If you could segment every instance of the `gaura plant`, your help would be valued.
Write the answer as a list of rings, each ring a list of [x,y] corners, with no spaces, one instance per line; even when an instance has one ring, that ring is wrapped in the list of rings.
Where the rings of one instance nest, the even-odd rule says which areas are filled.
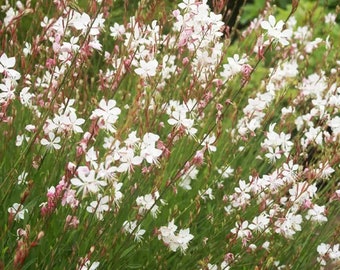
[[[340,264],[340,197],[339,176],[340,109],[339,7],[332,8],[313,1],[294,1],[284,9],[276,7],[272,1],[266,1],[259,13],[244,30],[226,28],[221,14],[213,13],[206,1],[185,0],[175,3],[164,1],[140,1],[137,6],[127,1],[98,0],[73,2],[61,0],[38,1],[7,1],[1,5],[0,46],[0,212],[0,269],[330,269],[336,269]]]

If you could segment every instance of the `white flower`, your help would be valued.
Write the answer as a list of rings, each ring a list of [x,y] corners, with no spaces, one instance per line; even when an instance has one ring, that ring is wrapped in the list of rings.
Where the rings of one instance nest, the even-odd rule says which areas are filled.
[[[140,61],[140,67],[135,69],[135,73],[139,75],[144,78],[147,77],[151,77],[156,75],[156,71],[158,64],[157,60],[154,59],[148,62],[147,62],[143,60]]]
[[[9,77],[15,80],[19,80],[21,76],[19,72],[15,71],[15,70],[11,68],[14,67],[15,63],[16,62],[15,57],[10,57],[9,59],[5,53],[3,53],[0,58],[0,73],[4,73],[6,77]]]
[[[168,242],[164,240],[172,237],[177,229],[177,227],[174,223],[174,220],[173,220],[168,223],[168,226],[161,226],[158,231],[159,231],[158,239],[163,239],[164,242]]]
[[[129,233],[134,235],[134,239],[135,241],[140,242],[143,238],[143,236],[145,232],[145,230],[141,229],[139,224],[137,228],[137,221],[125,221],[123,224],[123,230],[125,233]]]
[[[271,161],[269,162],[275,163],[275,161],[281,158],[281,150],[280,152],[279,147],[276,147],[275,149],[271,147],[268,148],[268,153],[265,154],[265,156]]]
[[[123,148],[119,150],[120,160],[121,164],[118,166],[117,171],[120,172],[129,172],[133,171],[133,167],[136,165],[140,165],[142,163],[143,159],[143,158],[139,156],[135,156],[133,149],[130,148],[128,149],[124,147]]]
[[[18,11],[15,11],[11,6],[6,12],[6,16],[3,20],[5,26],[7,27],[18,14]]]
[[[49,26],[50,26],[53,21],[53,19],[50,19],[50,21],[46,15],[41,22],[40,25],[41,27],[46,28]]]
[[[79,42],[79,37],[75,37],[73,35],[70,39],[70,42],[63,42],[63,43],[60,49],[61,52],[67,52],[71,53],[72,52],[76,52],[78,51],[80,47],[77,43]]]
[[[325,17],[325,23],[328,24],[335,24],[336,20],[336,14],[332,13],[328,13]]]
[[[196,134],[197,130],[197,129],[193,127],[194,125],[194,120],[192,119],[187,118],[186,113],[188,112],[181,107],[177,108],[175,109],[177,110],[167,113],[171,116],[170,117],[167,122],[171,125],[174,126],[179,129],[184,129],[187,135],[193,136]]]
[[[83,197],[89,193],[98,193],[99,190],[101,186],[106,186],[108,182],[101,180],[99,180],[96,176],[96,174],[94,170],[90,170],[85,166],[81,166],[77,169],[77,173],[78,177],[74,178],[71,179],[71,184],[79,188],[77,193],[83,191]]]
[[[312,209],[309,209],[307,215],[306,214],[306,219],[313,221],[320,222],[318,223],[327,222],[328,219],[327,218],[325,215],[325,206],[320,206],[316,204],[314,204]]]
[[[140,138],[136,136],[137,132],[135,131],[133,131],[129,133],[128,138],[124,141],[125,145],[129,148],[133,148],[140,142]]]
[[[158,207],[155,203],[156,202],[155,198],[152,194],[148,194],[146,195],[137,197],[136,201],[138,208],[139,206],[138,212],[140,215],[144,215],[148,210],[150,210],[153,217],[156,217],[158,213],[159,212]]]
[[[113,203],[114,202],[117,206],[120,203],[123,197],[123,195],[121,191],[120,190],[123,185],[123,183],[115,182],[114,181],[112,185],[114,189]]]
[[[181,229],[178,234],[176,239],[179,247],[180,248],[182,252],[186,252],[185,251],[188,247],[189,242],[195,237],[191,234],[190,233],[190,229],[188,228],[185,229]]]
[[[340,135],[340,118],[339,116],[335,116],[335,117],[331,119],[327,122],[328,126],[332,129],[334,136],[335,137],[339,135]]]
[[[93,146],[86,152],[85,158],[86,162],[89,162],[93,168],[97,169],[98,167],[97,160],[98,156],[97,158],[98,152],[96,151],[95,150]]]
[[[262,245],[262,249],[263,248],[267,251],[269,251],[270,243],[269,241],[265,241]]]
[[[315,195],[317,190],[317,188],[315,184],[311,185],[305,181],[303,182],[299,182],[294,184],[290,190],[289,188],[290,200],[291,201],[295,203],[300,204],[301,204],[306,200],[312,199]]]
[[[322,74],[320,75],[316,73],[314,73],[305,78],[303,78],[302,83],[303,84],[298,85],[298,89],[301,90],[302,94],[306,96],[310,96],[315,97],[322,96],[324,91],[328,88],[327,81],[326,77]]]
[[[59,150],[61,148],[60,144],[59,144],[61,140],[60,137],[56,137],[54,133],[53,132],[49,132],[48,135],[49,140],[48,140],[45,138],[41,139],[40,144],[46,146],[47,150],[54,150],[52,149]]]
[[[104,219],[103,218],[103,212],[106,212],[110,210],[110,208],[108,204],[110,200],[109,196],[104,196],[103,198],[101,194],[98,194],[97,199],[96,201],[92,201],[88,207],[87,206],[86,210],[91,213],[95,213],[96,217],[100,220]]]
[[[289,181],[287,182],[292,182],[296,177],[296,171],[298,170],[299,166],[298,164],[294,164],[294,161],[290,159],[288,163],[284,163],[282,167],[283,167],[282,175],[284,176],[285,180]]]
[[[326,164],[321,163],[320,162],[319,167],[320,168],[316,169],[316,173],[318,174],[321,179],[326,179],[330,178],[331,174],[336,171],[330,166],[328,162],[324,163]]]
[[[248,228],[248,221],[244,221],[241,223],[236,222],[235,225],[236,227],[231,230],[231,234],[232,233],[237,235],[237,238],[244,239],[250,239],[252,237],[252,233],[251,232]]]
[[[331,247],[329,244],[321,243],[319,246],[318,244],[317,251],[319,254],[319,255],[324,256],[327,254]]]
[[[116,107],[116,101],[114,100],[108,100],[107,102],[103,99],[102,99],[99,104],[99,109],[96,109],[92,114],[93,117],[98,117],[109,118],[111,117],[115,119],[116,120],[121,111],[120,109]]]
[[[209,199],[212,200],[215,198],[212,193],[212,189],[210,188],[206,189],[208,190],[203,191],[199,191],[199,195],[205,202],[208,197]]]
[[[216,264],[212,264],[208,263],[207,268],[204,269],[211,270],[218,270],[219,269],[217,265]]]
[[[4,84],[0,84],[0,104],[6,102],[15,98],[15,93],[14,95],[15,89],[15,88],[12,83],[12,80],[9,78],[7,78],[3,80],[4,82]]]
[[[112,27],[110,27],[110,33],[111,31],[110,36],[112,36],[114,38],[120,37],[125,33],[125,29],[124,25],[119,25],[118,23],[114,23],[114,26]]]
[[[77,270],[95,270],[99,267],[100,263],[97,261],[96,261],[92,263],[91,264],[90,260],[88,260],[80,267],[82,268],[77,268]]]
[[[307,42],[305,48],[305,52],[310,54],[311,52],[312,54],[313,50],[317,48],[319,44],[323,41],[321,38],[316,38],[315,40]]]
[[[27,56],[31,54],[32,54],[32,50],[31,49],[32,47],[30,43],[26,42],[23,44],[25,44],[25,48],[23,50],[24,55]]]
[[[268,35],[273,38],[277,41],[282,45],[285,46],[289,44],[288,40],[292,35],[292,31],[289,29],[283,30],[284,22],[281,20],[276,23],[276,20],[274,16],[270,15],[268,21],[262,21],[261,23],[261,27],[266,30],[268,31]]]
[[[23,171],[18,177],[18,183],[17,181],[18,185],[24,184],[27,184],[26,179],[28,175],[29,174],[25,171]]]
[[[234,170],[234,169],[229,166],[225,166],[217,170],[218,173],[224,178],[225,178],[225,179],[230,177],[233,176]]]
[[[81,127],[79,126],[82,125],[85,121],[85,120],[81,118],[78,118],[75,112],[71,111],[66,117],[66,115],[62,115],[60,118],[60,122],[67,127],[67,129],[71,130],[76,133],[83,133],[83,131]]]
[[[266,230],[270,221],[269,216],[264,212],[263,212],[258,216],[254,217],[253,221],[252,219],[252,224],[249,225],[248,228],[253,231],[255,231],[262,232]]]
[[[335,244],[331,250],[329,251],[329,255],[330,259],[334,260],[335,261],[339,261],[340,263],[340,244]]]
[[[235,192],[235,193],[229,196],[229,198],[231,202],[233,207],[237,208],[243,206],[243,207],[248,204],[251,197],[249,193],[250,191],[250,186],[243,180],[239,180],[239,186],[234,188]]]
[[[108,181],[112,182],[117,180],[116,176],[117,168],[117,167],[112,165],[113,160],[114,161],[112,156],[108,155],[105,159],[105,162],[101,162],[98,167],[98,177],[102,178]]]
[[[162,150],[158,149],[155,147],[155,143],[158,141],[159,137],[157,134],[150,133],[146,133],[143,137],[143,141],[141,145],[141,151],[140,156],[144,159],[150,164],[156,164],[158,163],[157,159],[161,156],[162,152]]]
[[[214,134],[208,135],[205,134],[203,137],[205,137],[204,141],[200,144],[203,146],[210,152],[216,152],[217,149],[216,146],[212,145],[216,142],[216,136]]]
[[[298,214],[296,216],[294,213],[288,212],[285,217],[286,218],[278,219],[275,223],[276,228],[277,227],[274,232],[282,234],[284,237],[288,238],[292,238],[296,231],[301,231],[302,216]]]
[[[243,55],[241,59],[239,55],[240,54],[234,54],[233,57],[228,57],[228,64],[224,64],[223,67],[224,68],[220,75],[224,78],[224,81],[226,81],[230,78],[238,73],[240,73],[242,70],[243,65],[247,63],[247,58],[244,56]]]
[[[195,5],[196,1],[197,0],[183,0],[179,5],[178,3],[178,7],[181,9],[188,9],[191,5]]]
[[[28,210],[24,208],[24,206],[22,204],[14,203],[12,207],[8,208],[8,213],[9,213],[15,217],[13,218],[17,221],[19,221],[21,218],[23,221],[25,212],[28,212]]]
[[[189,185],[191,184],[191,180],[193,180],[197,178],[198,170],[195,165],[192,165],[181,177],[181,179],[179,183],[179,186],[186,190],[190,190],[193,188]]]
[[[29,93],[29,89],[30,89],[29,87],[25,87],[21,90],[20,95],[20,100],[21,104],[23,104],[25,106],[30,106],[32,105],[32,101],[31,100],[35,95],[36,94]]]
[[[74,16],[70,23],[75,29],[83,31],[82,32],[82,34],[86,34],[87,30],[91,25],[91,19],[89,15],[85,13],[81,14],[81,16],[78,12],[74,12],[76,16]],[[99,33],[100,32],[96,29],[92,29],[93,27],[92,25],[91,31],[93,31],[89,33],[92,35],[98,35]]]
[[[98,37],[93,37],[89,43],[88,45],[92,48],[99,51],[102,51],[102,45],[97,38]]]
[[[168,119],[168,123],[171,125],[174,125],[179,128],[179,127],[183,126],[184,127],[189,127],[193,126],[194,120],[190,119],[187,118],[186,113],[185,111],[181,110],[179,111],[175,111],[171,113],[171,118]]]
[[[58,113],[61,114],[67,115],[73,112],[74,113],[76,113],[76,109],[72,106],[75,104],[75,99],[73,99],[65,98],[64,102],[61,105],[58,110]]]
[[[116,131],[114,125],[118,118],[118,116],[121,112],[121,110],[117,107],[116,106],[116,102],[115,100],[111,100],[105,101],[105,99],[102,99],[99,104],[99,108],[94,110],[91,115],[89,119],[94,119],[99,118],[98,121],[98,126],[107,130],[113,133]]]
[[[16,141],[15,145],[19,147],[20,146],[22,145],[24,141],[28,142],[30,139],[31,138],[25,135],[17,135],[16,140]]]
[[[317,258],[317,262],[318,261],[320,265],[325,266],[327,263],[325,259],[331,248],[332,247],[328,244],[322,243],[318,245],[317,250],[317,251],[319,255]]]

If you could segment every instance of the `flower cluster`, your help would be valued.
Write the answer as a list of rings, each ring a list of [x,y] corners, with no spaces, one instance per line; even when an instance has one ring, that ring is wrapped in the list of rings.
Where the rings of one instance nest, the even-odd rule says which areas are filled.
[[[158,239],[163,241],[165,245],[169,247],[169,249],[175,252],[179,249],[180,249],[180,251],[184,253],[188,247],[189,242],[194,238],[194,236],[190,234],[190,230],[189,228],[185,229],[181,229],[178,233],[176,233],[177,227],[174,223],[174,220],[173,220],[169,222],[167,226],[161,226],[158,230]]]
[[[270,15],[268,21],[262,21],[261,23],[261,27],[267,31],[268,36],[277,42],[278,42],[283,46],[287,46],[289,43],[288,39],[292,36],[292,32],[291,29],[287,29],[283,30],[284,22],[281,20],[277,22],[276,21],[275,17],[272,15]]]
[[[332,265],[336,266],[340,261],[340,245],[338,244],[332,245],[324,243],[322,243],[317,247],[317,251],[319,255],[317,259],[318,263],[320,264],[321,268],[327,265],[329,260],[330,260],[329,264],[332,268]]]

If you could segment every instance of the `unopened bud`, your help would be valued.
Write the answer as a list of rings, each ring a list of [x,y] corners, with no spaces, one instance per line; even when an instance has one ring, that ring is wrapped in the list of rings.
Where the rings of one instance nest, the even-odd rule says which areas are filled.
[[[41,231],[38,233],[37,240],[40,240],[43,236],[44,238],[44,233],[45,232]]]
[[[292,13],[294,13],[297,9],[299,4],[299,0],[292,0]]]

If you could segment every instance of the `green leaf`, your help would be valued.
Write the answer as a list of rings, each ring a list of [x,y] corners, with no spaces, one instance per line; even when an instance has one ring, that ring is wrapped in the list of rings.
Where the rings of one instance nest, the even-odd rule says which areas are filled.
[[[123,258],[129,254],[137,245],[135,244],[131,246],[123,251],[120,257],[121,258]]]
[[[37,260],[37,258],[33,258],[31,259],[27,262],[24,264],[23,268],[21,268],[22,270],[31,269],[35,267],[31,267]]]
[[[243,9],[242,15],[240,21],[241,24],[245,24],[258,16],[261,10],[262,9],[263,9],[265,4],[265,0],[258,0],[253,4],[247,4]]]

